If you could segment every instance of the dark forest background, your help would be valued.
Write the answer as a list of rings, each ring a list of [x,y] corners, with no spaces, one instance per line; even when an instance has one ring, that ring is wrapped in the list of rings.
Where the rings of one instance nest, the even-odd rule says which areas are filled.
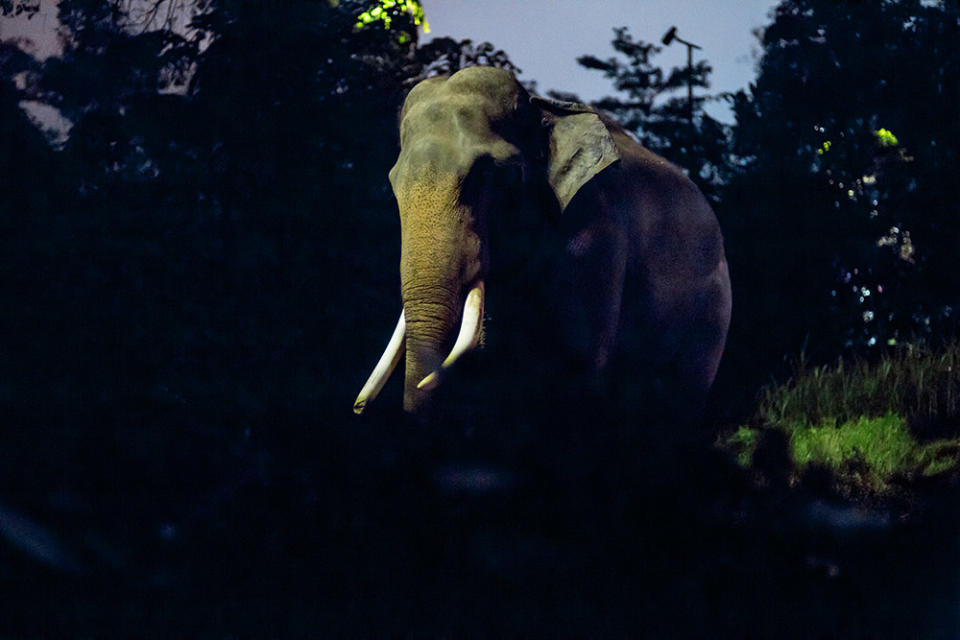
[[[204,637],[479,635],[514,632],[610,636],[627,627],[638,633],[773,634],[786,619],[800,637],[807,628],[885,633],[957,631],[955,582],[946,574],[898,573],[899,588],[865,595],[857,581],[831,581],[832,565],[788,533],[794,523],[746,481],[718,460],[672,472],[632,472],[630,452],[584,471],[579,460],[590,433],[512,443],[512,425],[481,425],[452,432],[409,424],[399,412],[399,390],[389,388],[371,416],[353,417],[352,401],[384,346],[399,309],[399,222],[386,175],[397,150],[396,114],[406,91],[423,77],[481,63],[517,69],[495,46],[441,38],[421,45],[413,16],[400,5],[385,9],[393,20],[356,26],[371,2],[197,0],[171,16],[164,4],[118,0],[60,0],[61,55],[39,62],[9,42],[0,44],[0,468],[0,637],[154,635]],[[651,148],[684,168],[711,199],[724,232],[734,291],[733,326],[706,427],[715,435],[749,418],[762,385],[787,378],[799,353],[813,363],[878,356],[906,345],[935,345],[956,337],[960,295],[960,9],[955,2],[783,0],[758,35],[757,79],[737,94],[711,95],[705,59],[691,71],[658,67],[659,46],[633,39],[626,27],[613,32],[614,56],[571,59],[611,78],[611,97],[598,102]],[[745,521],[689,525],[704,512],[674,505],[697,502],[705,485],[724,487],[712,505],[724,513],[751,512]],[[853,551],[865,581],[884,585],[888,570],[867,560],[881,544],[871,537]],[[494,492],[458,492],[441,478],[477,476],[492,459]],[[23,108],[37,103],[55,108],[71,126],[52,132]],[[955,567],[956,551],[933,532],[926,542],[944,551],[921,566]],[[732,103],[735,121],[727,125],[705,115],[707,99]],[[690,80],[698,89],[691,123],[683,90]],[[790,607],[770,611],[757,604],[770,593]],[[6,16],[31,7],[16,0],[0,3]],[[898,550],[918,535],[912,530],[895,539]],[[624,494],[633,480],[655,487]]]

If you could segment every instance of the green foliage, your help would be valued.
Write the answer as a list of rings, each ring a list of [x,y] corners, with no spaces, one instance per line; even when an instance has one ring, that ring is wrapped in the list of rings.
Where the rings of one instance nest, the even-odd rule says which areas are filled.
[[[749,467],[759,443],[773,432],[780,432],[787,440],[792,461],[799,476],[812,464],[830,469],[845,489],[880,495],[891,490],[890,479],[895,476],[903,480],[934,475],[955,470],[960,460],[960,380],[960,343],[954,342],[937,351],[909,346],[900,348],[874,363],[859,359],[851,365],[842,361],[832,366],[810,366],[801,358],[794,377],[785,384],[770,386],[763,391],[756,413],[750,424],[742,426],[724,440],[724,446],[734,454],[741,466]]]
[[[842,423],[838,426],[828,425],[796,428],[789,432],[790,452],[800,472],[812,464],[826,466],[848,482],[854,479],[857,484],[874,494],[890,490],[889,479],[895,475],[905,478],[917,476],[930,476],[956,469],[960,460],[960,440],[940,440],[921,444],[912,436],[903,418],[895,414],[872,418],[863,417]]]
[[[909,429],[905,419],[893,412],[880,417],[868,417],[864,416],[838,424],[828,423],[781,428],[787,438],[790,457],[795,467],[795,475],[800,479],[809,467],[825,468],[832,472],[840,489],[852,495],[885,495],[913,479],[934,476],[956,470],[960,464],[960,438],[946,438],[926,442],[918,441]],[[739,465],[749,469],[760,440],[776,427],[757,429],[742,426],[726,440],[726,446],[735,454]]]
[[[884,128],[880,128],[874,132],[881,147],[894,147],[899,145],[898,138],[890,131]]]
[[[375,22],[383,22],[384,28],[389,29],[394,19],[393,16],[398,12],[405,12],[411,15],[415,26],[421,26],[427,34],[430,30],[421,3],[414,0],[379,0],[379,5],[360,14],[355,27],[360,28]]]
[[[738,464],[742,467],[747,468],[750,464],[760,439],[760,430],[744,425],[741,425],[723,441],[723,446],[734,454]]]

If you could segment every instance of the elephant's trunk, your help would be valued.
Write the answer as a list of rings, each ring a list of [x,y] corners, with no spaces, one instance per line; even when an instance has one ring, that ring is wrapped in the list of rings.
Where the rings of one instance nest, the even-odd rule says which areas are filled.
[[[468,292],[465,287],[476,288],[482,276],[481,261],[481,239],[473,228],[473,210],[458,202],[462,179],[459,175],[441,171],[431,164],[433,158],[427,158],[414,178],[393,177],[400,210],[402,239],[400,272],[401,287],[406,325],[406,357],[404,399],[404,410],[415,413],[426,408],[439,376],[452,362],[448,356],[453,348]]]
[[[459,334],[450,352],[438,367],[434,364],[437,358],[435,346],[431,341],[421,352],[414,348],[412,358],[408,347],[407,391],[405,395],[405,402],[408,411],[418,411],[426,401],[430,392],[437,387],[442,377],[457,361],[460,357],[477,346],[481,339],[485,287],[482,280],[476,283],[467,294],[463,309]],[[430,365],[429,374],[421,378],[423,365]],[[409,386],[419,378],[415,388]],[[409,366],[412,361],[414,366]]]
[[[426,408],[433,388],[420,388],[420,383],[432,373],[440,369],[454,329],[460,317],[459,287],[441,284],[421,285],[406,287],[404,291],[404,313],[407,321],[406,344],[406,361],[404,395],[404,410],[414,413]]]
[[[439,384],[442,375],[455,364],[460,357],[477,346],[481,338],[485,287],[482,279],[468,292],[464,305],[460,330],[457,339],[452,349],[439,368],[433,371],[418,384],[417,388],[421,390],[431,390]]]
[[[435,252],[429,260],[409,255],[405,256],[401,270],[402,290],[406,323],[406,361],[404,407],[408,412],[417,412],[425,407],[433,390],[439,383],[442,377],[462,355],[476,347],[481,338],[484,298],[484,284],[482,279],[463,280],[463,255],[438,260]],[[459,332],[453,342],[454,328],[459,325]],[[469,284],[469,291],[464,291],[463,284]]]

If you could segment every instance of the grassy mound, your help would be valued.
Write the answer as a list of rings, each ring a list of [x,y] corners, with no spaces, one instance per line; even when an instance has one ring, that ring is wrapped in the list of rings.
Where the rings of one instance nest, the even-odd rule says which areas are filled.
[[[880,496],[890,493],[896,487],[908,487],[919,478],[929,478],[960,469],[960,343],[954,342],[937,351],[910,346],[891,353],[874,363],[859,361],[810,368],[801,358],[796,374],[786,383],[764,389],[754,419],[723,439],[720,445],[735,454],[740,465],[748,469],[755,465],[755,455],[763,440],[778,437],[785,441],[792,465],[791,482],[799,481],[810,468],[827,469],[833,477],[835,486],[844,492]]]

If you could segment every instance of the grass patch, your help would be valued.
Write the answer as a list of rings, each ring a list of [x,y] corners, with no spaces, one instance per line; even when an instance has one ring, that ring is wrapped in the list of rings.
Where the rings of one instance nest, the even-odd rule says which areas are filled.
[[[864,416],[879,417],[894,413],[905,416],[911,425],[938,425],[953,431],[953,435],[960,435],[960,375],[960,342],[950,342],[941,351],[907,345],[882,357],[878,362],[858,360],[851,363],[840,360],[835,365],[809,366],[801,355],[795,375],[786,384],[767,387],[761,394],[756,419],[769,425],[817,425],[835,421],[839,424]]]
[[[746,468],[750,466],[755,451],[759,442],[761,433],[759,429],[752,428],[748,426],[741,426],[724,441],[723,445],[735,455],[738,463],[742,467]]]
[[[789,434],[789,449],[793,460],[801,473],[812,463],[832,470],[855,489],[859,488],[873,494],[884,493],[890,490],[889,479],[897,477],[905,481],[918,475],[928,477],[957,468],[958,441],[947,439],[924,443],[918,442],[911,433],[905,420],[897,414],[888,414],[879,418],[860,417],[837,426],[804,427],[795,429]]]
[[[953,342],[939,351],[907,346],[875,362],[857,361],[809,368],[801,357],[794,377],[785,384],[764,388],[754,419],[722,440],[722,446],[733,453],[743,468],[754,467],[754,455],[764,438],[778,435],[785,438],[793,467],[793,480],[798,480],[811,465],[827,469],[844,491],[880,495],[891,492],[894,479],[900,486],[922,477],[929,477],[960,469],[960,344]]]

